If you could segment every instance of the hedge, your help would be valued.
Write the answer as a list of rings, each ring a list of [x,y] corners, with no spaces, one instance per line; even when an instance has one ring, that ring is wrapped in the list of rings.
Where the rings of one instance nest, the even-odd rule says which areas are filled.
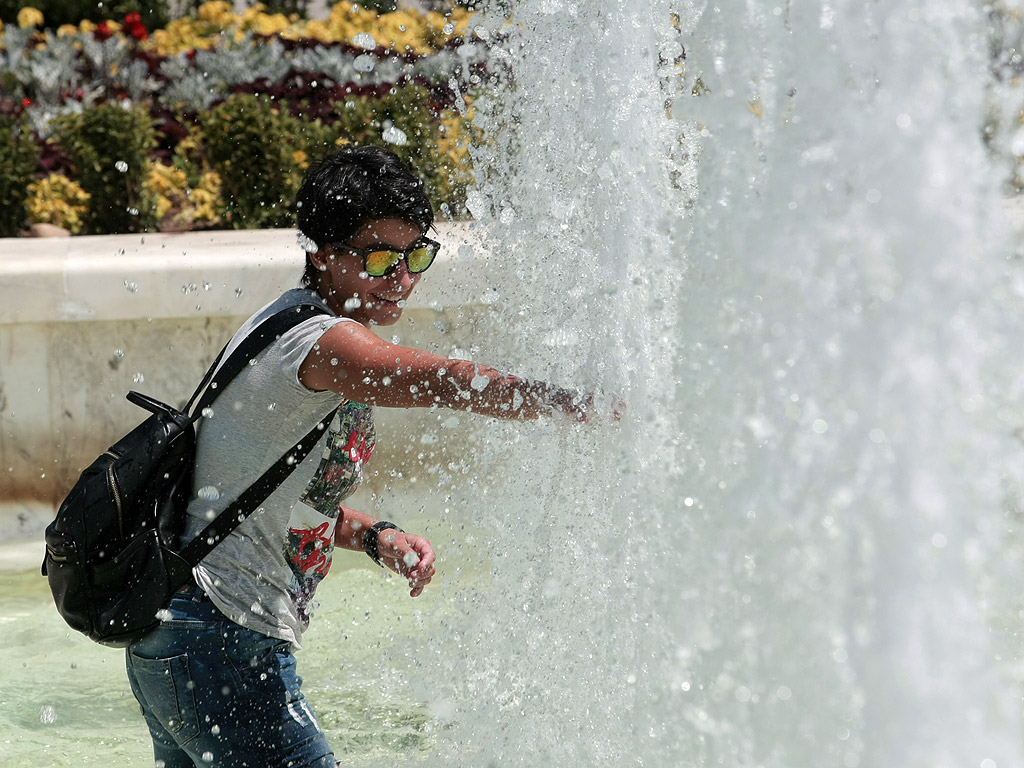
[[[445,216],[461,216],[472,173],[469,148],[479,138],[471,131],[472,93],[487,77],[487,34],[469,39],[470,14],[459,8],[423,14],[371,12],[347,2],[337,2],[326,20],[307,20],[252,9],[236,15],[227,2],[208,2],[162,29],[150,29],[137,11],[129,11],[122,20],[80,21],[77,27],[46,28],[37,13],[18,12],[23,23],[6,25],[0,34],[0,114],[0,204],[0,236],[15,236],[33,222],[48,221],[85,235],[205,227],[275,227],[291,225],[294,196],[306,167],[331,148],[346,143],[387,144],[419,172],[437,209]]]

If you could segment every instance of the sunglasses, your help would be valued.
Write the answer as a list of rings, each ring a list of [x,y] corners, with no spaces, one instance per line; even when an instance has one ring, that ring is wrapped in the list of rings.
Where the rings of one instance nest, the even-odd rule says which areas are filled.
[[[383,277],[391,273],[397,266],[400,260],[405,259],[409,272],[415,274],[424,272],[432,263],[440,248],[440,243],[422,236],[407,249],[398,249],[386,244],[374,244],[361,248],[342,243],[335,244],[363,258],[364,270],[368,275],[375,277]]]

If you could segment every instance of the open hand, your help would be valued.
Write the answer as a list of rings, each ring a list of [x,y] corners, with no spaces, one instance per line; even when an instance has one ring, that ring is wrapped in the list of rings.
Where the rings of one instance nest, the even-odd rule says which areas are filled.
[[[410,597],[417,597],[430,582],[435,572],[434,565],[435,555],[430,543],[425,537],[407,533],[392,529],[386,529],[378,535],[378,555],[383,565],[407,579],[411,588]]]

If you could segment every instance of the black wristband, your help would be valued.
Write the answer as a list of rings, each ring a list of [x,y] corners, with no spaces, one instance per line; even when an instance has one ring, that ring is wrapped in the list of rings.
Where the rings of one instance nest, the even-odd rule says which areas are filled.
[[[377,565],[383,567],[379,557],[378,546],[378,538],[381,531],[389,529],[394,529],[401,532],[401,529],[391,522],[385,521],[378,521],[364,532],[362,540],[363,546],[366,553]]]

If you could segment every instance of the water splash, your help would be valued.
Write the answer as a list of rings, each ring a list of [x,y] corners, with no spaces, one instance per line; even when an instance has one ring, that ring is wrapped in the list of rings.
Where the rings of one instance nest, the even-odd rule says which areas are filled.
[[[1008,686],[1021,684],[988,640],[1001,622],[990,610],[990,569],[1003,569],[1003,505],[1022,456],[1012,437],[1021,378],[1010,355],[1020,307],[1011,290],[997,207],[1000,175],[980,142],[988,68],[983,21],[969,2],[718,4],[648,0],[632,3],[517,3],[510,41],[512,78],[473,100],[477,121],[494,139],[474,157],[480,184],[469,209],[487,228],[493,251],[509,254],[494,345],[534,374],[626,394],[631,416],[618,430],[509,429],[486,448],[494,463],[516,456],[510,479],[482,480],[473,494],[494,503],[477,514],[486,543],[465,554],[490,561],[492,586],[465,585],[455,599],[469,628],[458,634],[458,663],[436,687],[437,711],[453,712],[452,744],[482,764],[948,766],[1016,763],[1024,756]]]

